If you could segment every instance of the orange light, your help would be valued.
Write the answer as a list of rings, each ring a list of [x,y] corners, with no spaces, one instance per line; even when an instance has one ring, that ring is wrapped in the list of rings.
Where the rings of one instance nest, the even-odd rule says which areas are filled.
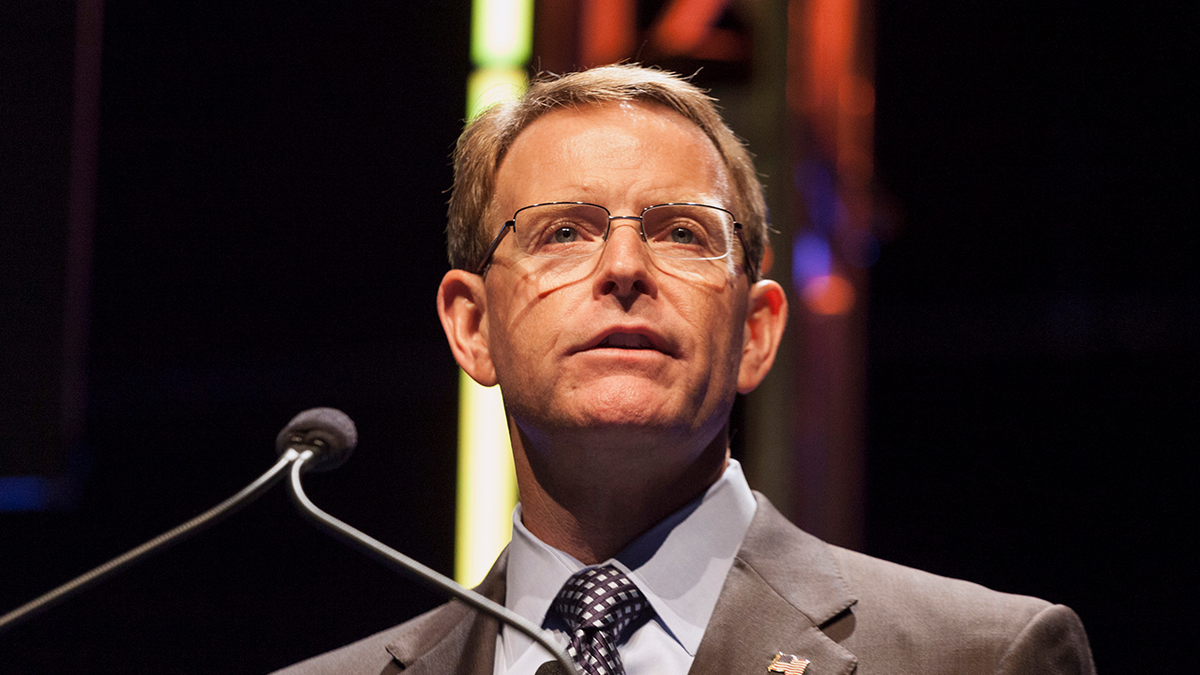
[[[709,34],[729,0],[675,0],[663,11],[662,18],[653,30],[655,43],[668,54],[689,54],[701,44]]]
[[[858,10],[857,3],[844,0],[815,0],[808,5],[808,16],[809,60],[812,80],[810,84],[812,95],[809,104],[818,107],[836,107],[841,82],[850,75],[855,28]]]
[[[613,63],[629,56],[633,50],[636,27],[636,6],[633,0],[583,0],[581,8],[582,13],[581,30],[581,46],[580,51],[584,66],[588,67]]]
[[[846,314],[853,308],[856,300],[856,293],[850,281],[838,275],[829,275],[812,278],[804,287],[802,291],[802,297],[809,310],[815,314],[826,316],[832,316]]]

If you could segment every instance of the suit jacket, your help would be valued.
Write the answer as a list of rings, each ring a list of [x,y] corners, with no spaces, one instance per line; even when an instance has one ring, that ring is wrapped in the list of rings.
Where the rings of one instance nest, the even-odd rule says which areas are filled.
[[[796,528],[757,492],[758,508],[730,572],[689,672],[693,675],[764,674],[777,651],[811,661],[804,675],[916,675],[1049,673],[1092,674],[1094,669],[1085,631],[1072,609],[1033,598],[996,592],[968,582],[941,577],[880,560],[828,544]],[[489,675],[493,670],[498,623],[455,600],[401,625],[279,672],[291,675],[334,673],[373,675],[403,672],[407,675]],[[502,555],[477,590],[503,604],[506,555]]]

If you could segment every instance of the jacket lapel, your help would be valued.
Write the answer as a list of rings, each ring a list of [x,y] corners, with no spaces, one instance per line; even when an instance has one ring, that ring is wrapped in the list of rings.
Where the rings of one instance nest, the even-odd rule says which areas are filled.
[[[856,602],[835,564],[827,544],[798,529],[779,514],[762,495],[756,494],[758,509],[727,578],[689,673],[695,675],[764,674],[776,653],[792,654],[811,662],[803,675],[844,675],[854,671],[857,658],[825,634],[821,628],[846,611]]]
[[[499,622],[470,608],[458,601],[453,601],[430,614],[420,630],[403,635],[387,645],[387,650],[400,665],[406,675],[491,675],[493,671]],[[505,600],[505,575],[507,556],[507,550],[501,554],[484,580],[475,590],[493,601],[503,604]]]

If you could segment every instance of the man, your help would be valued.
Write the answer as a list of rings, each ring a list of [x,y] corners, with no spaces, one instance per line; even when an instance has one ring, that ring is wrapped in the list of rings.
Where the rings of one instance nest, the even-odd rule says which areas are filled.
[[[795,528],[750,489],[728,450],[728,421],[735,394],[754,390],[772,365],[787,320],[784,289],[757,274],[766,241],[765,206],[751,160],[702,92],[675,75],[634,66],[615,66],[536,82],[521,100],[492,109],[468,126],[458,143],[448,232],[452,267],[439,288],[438,311],[458,365],[481,385],[502,385],[520,492],[512,542],[478,590],[554,633],[588,673],[948,673],[1093,673],[1086,637],[1077,616],[1065,607],[918,572],[825,544]],[[533,673],[550,655],[524,636],[453,602],[395,628],[294,667],[302,673]]]

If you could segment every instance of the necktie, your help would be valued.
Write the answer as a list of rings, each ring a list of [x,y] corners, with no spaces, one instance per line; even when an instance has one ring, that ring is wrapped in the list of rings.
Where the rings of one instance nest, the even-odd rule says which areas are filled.
[[[570,578],[559,592],[553,606],[571,630],[572,636],[567,650],[583,673],[590,675],[624,675],[625,671],[617,649],[625,630],[640,618],[645,618],[652,611],[647,601],[625,574],[610,565],[582,570]]]

